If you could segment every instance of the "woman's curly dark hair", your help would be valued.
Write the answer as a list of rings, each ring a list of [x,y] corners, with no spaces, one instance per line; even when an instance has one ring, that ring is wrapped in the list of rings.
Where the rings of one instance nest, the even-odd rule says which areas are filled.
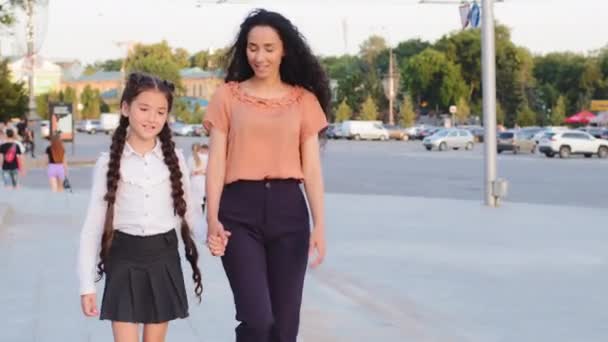
[[[331,108],[331,95],[329,83],[326,73],[316,57],[312,52],[305,39],[294,25],[286,18],[280,14],[262,9],[256,9],[250,13],[240,26],[240,30],[234,43],[228,51],[226,57],[228,62],[226,82],[233,81],[242,82],[252,77],[254,72],[249,63],[247,57],[248,34],[255,26],[265,26],[273,28],[278,34],[283,44],[284,54],[280,67],[280,76],[282,81],[288,84],[302,87],[312,92],[316,97],[326,115],[329,116]]]
[[[200,270],[198,266],[198,251],[192,237],[190,228],[185,220],[186,208],[182,179],[183,174],[179,167],[179,161],[175,151],[175,145],[171,137],[171,132],[166,122],[159,135],[165,163],[170,172],[171,194],[173,201],[174,212],[181,218],[181,235],[185,248],[185,255],[193,270],[193,280],[195,284],[195,292],[200,302],[202,290],[202,279]],[[101,241],[100,260],[97,267],[99,281],[105,272],[105,263],[108,259],[114,234],[114,210],[118,185],[120,178],[120,163],[126,141],[129,122],[128,117],[121,115],[119,125],[113,135],[110,150],[110,156],[106,178],[106,192],[104,199],[107,203],[103,232]],[[130,105],[137,96],[146,90],[157,90],[164,94],[168,102],[168,110],[170,113],[173,103],[173,94],[175,87],[171,82],[165,81],[153,76],[141,73],[131,73],[128,78],[120,103]]]

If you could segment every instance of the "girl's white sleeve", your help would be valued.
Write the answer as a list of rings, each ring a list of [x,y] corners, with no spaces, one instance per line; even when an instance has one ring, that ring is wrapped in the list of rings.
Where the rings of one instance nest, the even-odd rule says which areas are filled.
[[[184,199],[186,202],[187,208],[185,218],[193,234],[195,240],[204,241],[206,238],[206,225],[203,216],[201,207],[198,201],[193,196],[191,189],[190,179],[187,166],[185,160],[185,158],[181,150],[176,150],[182,175],[182,184],[184,192]]]
[[[80,294],[91,294],[96,292],[95,283],[95,279],[97,275],[96,268],[104,225],[107,205],[104,199],[106,192],[106,174],[108,167],[109,158],[107,154],[102,154],[96,163],[93,172],[93,183],[89,203],[81,233],[78,260],[78,272],[80,283]]]

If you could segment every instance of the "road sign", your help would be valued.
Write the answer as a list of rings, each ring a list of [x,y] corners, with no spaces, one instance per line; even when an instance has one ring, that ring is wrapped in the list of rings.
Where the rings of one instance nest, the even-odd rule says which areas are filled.
[[[459,6],[460,16],[463,31],[469,25],[470,9],[471,8],[470,3],[465,3]]]
[[[592,100],[591,103],[591,111],[601,112],[608,111],[608,100]]]
[[[480,6],[476,3],[474,3],[471,8],[469,15],[469,21],[472,28],[477,28],[480,26],[481,18],[481,11]]]

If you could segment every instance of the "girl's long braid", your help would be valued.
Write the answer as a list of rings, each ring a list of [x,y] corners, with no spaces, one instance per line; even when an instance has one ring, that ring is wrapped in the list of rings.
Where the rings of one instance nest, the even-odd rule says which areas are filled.
[[[192,278],[195,284],[195,292],[200,302],[203,289],[202,284],[202,276],[197,264],[199,256],[197,248],[192,237],[190,228],[185,218],[187,206],[187,204],[184,198],[184,193],[182,180],[183,174],[179,166],[179,161],[175,151],[175,145],[172,139],[170,129],[166,123],[159,135],[160,140],[165,163],[170,171],[171,191],[171,195],[173,199],[174,211],[181,219],[181,235],[185,248],[185,255],[192,268],[193,273]]]
[[[114,216],[114,208],[118,184],[120,177],[120,163],[126,140],[127,130],[129,122],[127,117],[121,115],[119,125],[114,132],[110,149],[110,157],[108,165],[108,169],[106,175],[106,185],[107,191],[104,199],[107,203],[107,207],[105,217],[104,228],[101,241],[100,260],[97,266],[98,280],[104,275],[104,264],[108,256],[114,234],[113,220]]]

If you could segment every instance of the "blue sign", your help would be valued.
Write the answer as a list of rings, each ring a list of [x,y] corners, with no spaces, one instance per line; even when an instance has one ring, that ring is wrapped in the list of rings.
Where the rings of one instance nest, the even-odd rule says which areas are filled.
[[[471,27],[476,28],[478,28],[480,24],[481,18],[481,13],[480,6],[476,3],[474,3],[471,8],[471,9],[469,13],[469,20]]]

